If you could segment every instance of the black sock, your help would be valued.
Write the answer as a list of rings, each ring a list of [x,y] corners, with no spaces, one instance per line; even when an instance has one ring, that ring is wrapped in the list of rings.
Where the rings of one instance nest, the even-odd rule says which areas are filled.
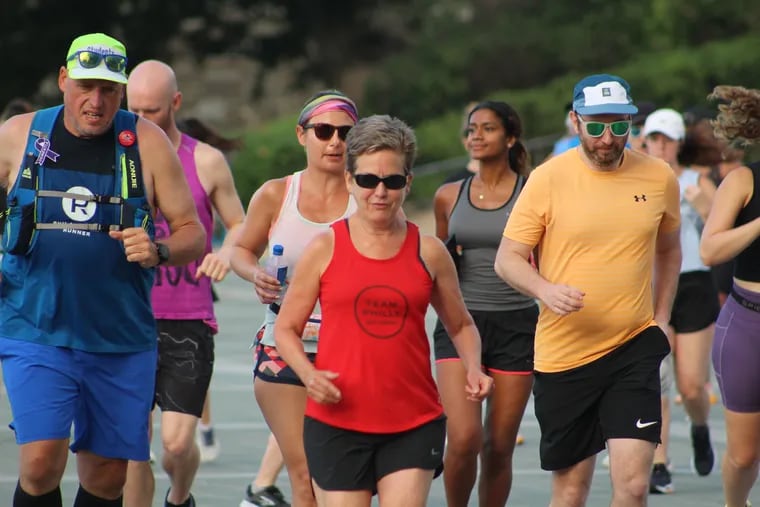
[[[58,487],[52,491],[42,495],[34,496],[24,491],[18,482],[14,495],[13,502],[13,507],[62,507],[62,500],[60,487]]]
[[[165,499],[165,506],[174,507],[191,507],[195,504],[192,503],[192,495],[189,495],[187,499],[181,504],[174,504],[169,502],[168,500],[168,496],[171,490],[171,488],[170,487],[167,491]]]
[[[122,507],[123,498],[121,495],[119,498],[111,500],[98,497],[86,491],[80,484],[73,506],[74,507]]]

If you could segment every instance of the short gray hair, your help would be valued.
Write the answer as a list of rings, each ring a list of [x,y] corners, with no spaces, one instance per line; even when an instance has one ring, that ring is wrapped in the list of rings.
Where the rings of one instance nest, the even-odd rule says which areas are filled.
[[[410,174],[416,158],[417,150],[416,137],[412,128],[400,119],[385,115],[373,115],[362,119],[349,131],[346,141],[347,145],[347,171],[354,175],[358,157],[384,150],[391,150],[404,156],[404,169],[406,174]]]

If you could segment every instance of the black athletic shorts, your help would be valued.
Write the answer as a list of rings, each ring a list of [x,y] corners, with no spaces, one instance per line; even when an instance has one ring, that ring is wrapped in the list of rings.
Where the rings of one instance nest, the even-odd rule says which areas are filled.
[[[482,340],[481,363],[488,373],[529,374],[533,369],[534,340],[539,311],[536,305],[524,309],[508,311],[470,311]],[[459,358],[453,343],[440,320],[437,320],[433,336],[436,363]]]
[[[670,350],[666,335],[658,326],[652,326],[608,354],[590,363],[567,371],[550,373],[535,372],[534,391],[535,414],[541,429],[540,452],[541,467],[545,470],[561,470],[576,464],[604,449],[606,441],[613,438],[630,438],[659,443],[661,426],[660,363]]]
[[[694,271],[680,274],[676,295],[671,313],[670,324],[677,333],[689,333],[699,331],[708,327],[716,321],[720,310],[718,295],[712,274],[708,271]]]
[[[446,429],[446,420],[443,416],[413,429],[399,433],[383,434],[365,433],[343,429],[323,423],[307,416],[304,421],[304,444],[308,465],[312,478],[321,489],[328,491],[356,491],[365,490],[377,493],[376,485],[385,476],[401,470],[412,469],[435,470],[435,478],[443,471],[443,457]]]
[[[157,320],[158,336],[158,364],[156,376],[156,386],[155,403],[163,411],[171,411],[201,416],[213,370],[214,354],[213,330],[202,320]]]

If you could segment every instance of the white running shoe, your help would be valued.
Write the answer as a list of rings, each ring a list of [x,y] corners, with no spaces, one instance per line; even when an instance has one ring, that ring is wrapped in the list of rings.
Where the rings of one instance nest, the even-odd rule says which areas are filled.
[[[204,430],[199,427],[196,433],[196,440],[200,453],[200,462],[203,463],[213,462],[217,459],[220,453],[220,446],[218,440],[215,436],[213,427]]]

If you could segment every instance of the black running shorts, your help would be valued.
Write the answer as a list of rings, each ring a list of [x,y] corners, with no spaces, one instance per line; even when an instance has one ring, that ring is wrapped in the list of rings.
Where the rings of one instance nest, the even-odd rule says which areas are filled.
[[[156,376],[156,389],[155,402],[162,411],[171,411],[201,416],[206,395],[212,375],[214,358],[214,344],[212,329],[201,320],[157,320],[158,336],[158,364]]]
[[[566,371],[549,373],[535,372],[534,391],[535,414],[539,422],[541,434],[539,455],[542,469],[547,470],[561,470],[574,465],[600,452],[608,439],[621,438],[639,439],[659,443],[661,426],[660,363],[670,350],[666,335],[658,326],[652,326],[608,354],[588,364]]]

